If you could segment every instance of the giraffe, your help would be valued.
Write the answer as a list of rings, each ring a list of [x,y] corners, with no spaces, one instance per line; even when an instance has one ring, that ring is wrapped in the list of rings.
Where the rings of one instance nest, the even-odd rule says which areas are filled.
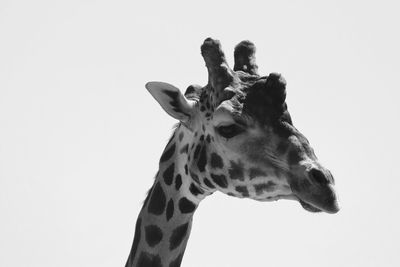
[[[235,61],[233,70],[228,66],[219,41],[207,37],[201,47],[201,53],[205,61],[208,72],[208,82],[207,86],[190,85],[184,94],[173,85],[161,82],[148,82],[145,87],[167,113],[179,122],[159,161],[159,169],[136,222],[134,241],[125,267],[179,267],[181,263],[191,229],[193,215],[200,202],[207,196],[217,191],[239,198],[248,198],[260,201],[271,201],[281,199],[297,200],[306,211],[334,213],[339,212],[333,177],[329,170],[321,165],[307,139],[293,125],[286,103],[286,83],[281,74],[274,73],[260,77],[255,59],[255,45],[249,41],[242,41],[235,47],[234,54]]]

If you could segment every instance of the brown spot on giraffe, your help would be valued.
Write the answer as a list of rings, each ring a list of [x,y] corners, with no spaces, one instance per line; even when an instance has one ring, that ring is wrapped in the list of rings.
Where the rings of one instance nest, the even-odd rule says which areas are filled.
[[[159,182],[157,182],[154,187],[154,188],[151,193],[150,199],[147,208],[148,212],[156,215],[161,215],[164,211],[166,203],[166,195]]]
[[[187,233],[189,226],[188,222],[183,224],[175,228],[172,232],[172,234],[170,240],[170,247],[169,245],[170,250],[174,250],[175,249],[182,244],[182,242],[184,239]]]
[[[250,179],[253,179],[257,177],[265,177],[267,176],[266,172],[258,168],[254,167],[253,167],[249,169],[249,175]]]
[[[212,168],[223,168],[224,164],[223,165],[223,161],[222,159],[217,153],[213,152],[211,155],[211,157],[210,164]]]
[[[193,213],[196,208],[196,207],[195,203],[194,203],[185,197],[182,197],[179,201],[179,209],[181,212],[182,213]]]
[[[211,177],[212,181],[214,181],[218,186],[222,188],[226,188],[228,187],[228,183],[225,175],[221,174],[220,175],[211,173]]]
[[[161,256],[149,254],[151,253],[142,252],[139,257],[137,264],[138,267],[162,267],[161,258],[159,257]]]
[[[174,203],[173,199],[170,199],[168,203],[166,213],[166,218],[168,222],[172,217],[174,213]]]
[[[164,152],[160,159],[160,162],[164,162],[170,159],[174,153],[175,151],[175,144],[172,144],[171,147]]]
[[[175,166],[173,162],[164,172],[163,175],[164,181],[167,185],[171,185],[173,180],[174,174],[174,172]]]
[[[145,227],[145,237],[146,241],[150,247],[153,247],[159,244],[161,241],[163,237],[163,233],[161,229],[156,225],[149,225]]]
[[[254,187],[257,195],[260,195],[264,193],[265,192],[273,192],[275,188],[276,184],[274,182],[270,181],[266,182],[268,183],[259,184],[255,184]]]
[[[230,163],[229,174],[231,179],[234,179],[243,181],[244,179],[244,166],[242,162],[240,160],[239,162],[231,161]]]
[[[235,190],[238,192],[244,197],[248,197],[249,196],[249,192],[248,191],[247,186],[237,186],[236,185]]]

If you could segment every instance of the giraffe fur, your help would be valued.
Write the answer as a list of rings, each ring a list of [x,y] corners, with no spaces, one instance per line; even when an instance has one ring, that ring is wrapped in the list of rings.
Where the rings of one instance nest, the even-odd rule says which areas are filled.
[[[258,75],[258,67],[255,61],[255,45],[249,41],[243,41],[236,46],[234,54],[235,64],[233,71],[228,65],[219,41],[207,37],[200,49],[205,62],[208,72],[208,82],[206,86],[190,85],[184,94],[175,86],[161,82],[150,82],[145,86],[167,114],[180,121],[159,160],[159,168],[152,186],[136,221],[135,234],[126,267],[180,267],[192,225],[193,215],[203,199],[217,191],[239,198],[249,198],[259,201],[271,201],[281,199],[297,200],[306,211],[334,213],[339,212],[333,177],[329,170],[322,166],[305,136],[294,127],[286,101],[286,82],[282,75],[275,73],[264,76]]]

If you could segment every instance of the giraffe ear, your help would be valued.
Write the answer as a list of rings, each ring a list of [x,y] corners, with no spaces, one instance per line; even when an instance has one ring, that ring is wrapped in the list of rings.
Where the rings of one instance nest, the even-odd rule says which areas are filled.
[[[185,123],[189,122],[193,112],[195,102],[186,98],[181,92],[178,88],[170,84],[162,82],[154,82],[148,82],[145,86],[150,93],[159,103],[164,110],[170,115],[174,118],[180,121]]]

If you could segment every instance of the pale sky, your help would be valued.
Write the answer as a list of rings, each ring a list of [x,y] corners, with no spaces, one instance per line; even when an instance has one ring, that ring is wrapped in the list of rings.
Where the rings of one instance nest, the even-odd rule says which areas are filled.
[[[296,201],[282,201],[266,203],[237,199],[216,193],[202,202],[195,215],[192,232],[181,266],[198,267],[275,266],[344,267],[399,266],[400,230],[399,119],[400,25],[398,1],[242,1],[159,1],[53,1],[1,0],[0,8],[0,266],[61,266],[81,267],[94,266],[123,266],[130,251],[136,218],[157,170],[158,161],[175,121],[166,114],[144,88],[146,81],[158,80],[172,83],[184,90],[189,84],[206,84],[207,74],[200,52],[200,44],[209,36],[220,40],[232,67],[234,45],[246,38],[257,45],[257,62],[261,73],[280,72],[287,80],[287,101],[295,126],[307,136],[321,161],[334,174],[342,210],[335,215],[307,213]]]

